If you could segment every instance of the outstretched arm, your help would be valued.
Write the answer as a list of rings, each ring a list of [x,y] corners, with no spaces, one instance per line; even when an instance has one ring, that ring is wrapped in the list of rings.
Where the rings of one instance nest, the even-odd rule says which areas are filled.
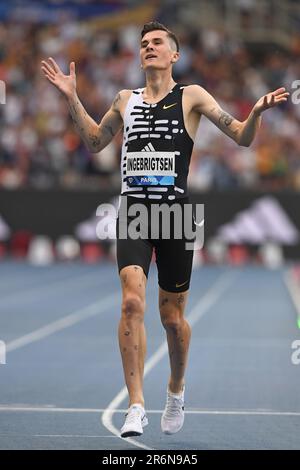
[[[261,114],[266,110],[287,101],[289,94],[290,93],[286,92],[284,86],[278,89],[265,95],[259,99],[252,109],[248,117],[245,121],[241,123],[241,126],[239,138],[240,139],[239,143],[240,145],[249,146],[252,142],[255,136],[257,130],[260,126],[261,122]]]
[[[76,90],[76,85],[75,62],[70,63],[70,75],[64,75],[56,62],[51,57],[46,61],[42,61],[42,69],[47,79],[62,92],[67,100],[72,118],[81,137],[90,151],[94,153],[99,152],[109,144],[112,139],[118,132],[121,128],[123,122],[119,107],[122,92],[118,93],[113,103],[108,111],[103,117],[99,125],[87,113],[79,99]]]
[[[121,91],[115,98],[110,108],[103,117],[99,125],[87,114],[87,113],[76,94],[68,98],[68,102],[72,118],[80,136],[81,136],[90,152],[97,153],[104,149],[111,141],[116,134],[118,133],[122,126],[122,118],[119,109],[118,104],[120,100]]]
[[[259,128],[261,123],[261,113],[268,109],[286,101],[290,93],[285,92],[285,88],[280,88],[260,98],[254,106],[247,119],[242,122],[236,119],[222,109],[213,97],[204,89],[197,85],[193,85],[190,94],[192,101],[192,108],[205,116],[227,135],[240,145],[245,146],[249,146],[252,142],[255,136],[256,132]]]

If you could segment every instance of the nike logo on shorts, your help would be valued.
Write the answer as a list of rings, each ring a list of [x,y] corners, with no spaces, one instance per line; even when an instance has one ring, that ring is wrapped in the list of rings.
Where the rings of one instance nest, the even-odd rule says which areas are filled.
[[[176,288],[180,287],[184,285],[188,282],[188,280],[180,284],[176,283]]]

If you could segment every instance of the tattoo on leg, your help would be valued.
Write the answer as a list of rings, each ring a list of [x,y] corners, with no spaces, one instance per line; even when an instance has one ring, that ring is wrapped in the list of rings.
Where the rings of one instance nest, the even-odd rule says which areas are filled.
[[[162,308],[167,302],[168,304],[168,298],[163,298],[161,302],[161,303]]]
[[[184,301],[184,296],[181,294],[180,294],[177,299],[177,302],[179,305],[183,303]]]

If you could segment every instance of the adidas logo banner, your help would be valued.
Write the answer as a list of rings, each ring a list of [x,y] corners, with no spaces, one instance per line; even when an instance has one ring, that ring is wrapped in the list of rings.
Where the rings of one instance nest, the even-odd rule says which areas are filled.
[[[217,234],[218,238],[229,244],[261,244],[270,241],[286,245],[296,245],[300,241],[299,231],[275,197],[267,196],[255,200],[249,208],[237,213],[232,221],[223,225],[218,229]]]

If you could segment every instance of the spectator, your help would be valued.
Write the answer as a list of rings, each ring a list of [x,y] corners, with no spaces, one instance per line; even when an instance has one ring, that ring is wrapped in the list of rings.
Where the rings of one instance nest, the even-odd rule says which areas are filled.
[[[75,22],[69,18],[68,22],[40,26],[11,21],[0,24],[0,79],[5,81],[7,90],[6,105],[0,106],[0,187],[12,187],[89,186],[92,180],[94,187],[119,186],[119,158],[122,141],[121,135],[103,154],[92,157],[78,138],[63,99],[44,79],[40,72],[40,61],[42,57],[53,55],[61,67],[66,70],[71,59],[76,62],[79,94],[90,114],[99,121],[110,105],[117,91],[123,88],[135,88],[143,85],[143,75],[138,71],[139,52],[135,45],[139,42],[140,29],[133,25],[123,26],[117,31],[101,30],[91,22]],[[295,106],[290,102],[264,115],[262,130],[250,149],[239,148],[202,117],[196,138],[190,173],[190,184],[201,189],[232,189],[237,188],[274,189],[293,188],[300,191],[300,152],[298,138],[300,115],[299,106]],[[289,89],[293,81],[299,78],[299,62],[296,58],[296,36],[291,43],[291,50],[283,53],[260,50],[258,56],[253,49],[221,31],[211,28],[198,31],[192,29],[181,32],[181,60],[174,69],[176,80],[183,83],[197,83],[205,87],[219,101],[223,108],[241,120],[245,118],[254,102],[265,93],[283,84]],[[241,10],[251,12],[253,0],[240,2]],[[167,4],[171,10],[174,5],[172,1]],[[173,12],[181,11],[179,5]]]

